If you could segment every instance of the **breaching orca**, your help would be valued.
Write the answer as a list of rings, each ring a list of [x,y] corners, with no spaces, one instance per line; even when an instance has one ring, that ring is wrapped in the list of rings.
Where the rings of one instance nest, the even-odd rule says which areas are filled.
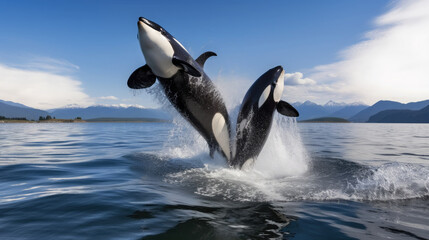
[[[203,69],[204,64],[207,59],[212,56],[217,56],[212,52],[208,52],[204,53],[195,60],[190,55],[180,42],[179,42],[163,28],[157,24],[140,16],[138,23],[138,37],[143,54],[147,64],[134,71],[129,78],[127,83],[130,88],[137,89],[146,88],[152,86],[155,82],[157,77],[167,97],[172,104],[185,119],[192,124],[195,129],[205,138],[209,146],[210,152],[210,156],[213,156],[215,150],[220,152],[229,162],[231,158],[230,143],[230,125],[229,118],[225,104],[220,94]]]
[[[288,103],[280,100],[283,92],[284,84],[284,70],[280,65],[269,70],[257,79],[247,92],[244,98],[238,115],[236,129],[236,140],[235,151],[231,161],[231,165],[240,169],[245,165],[251,165],[261,151],[266,141],[270,131],[275,109],[281,114],[290,117],[299,117],[298,111]]]

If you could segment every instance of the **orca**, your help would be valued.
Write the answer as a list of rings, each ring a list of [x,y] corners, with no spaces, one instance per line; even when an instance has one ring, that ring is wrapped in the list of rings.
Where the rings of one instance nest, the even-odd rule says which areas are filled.
[[[191,56],[181,43],[177,40],[162,27],[154,22],[140,16],[138,23],[138,38],[146,63],[147,64],[135,70],[130,76],[127,83],[130,88],[135,89],[147,88],[153,85],[158,78],[167,98],[176,109],[204,138],[208,144],[210,151],[210,156],[213,157],[215,150],[222,154],[229,162],[231,158],[230,133],[231,128],[228,113],[224,102],[220,94],[212,82],[203,70],[204,64],[209,57],[217,55],[213,52],[205,52],[195,60]]]
[[[270,131],[275,110],[277,110],[280,114],[291,117],[299,117],[298,111],[287,102],[280,100],[283,92],[284,84],[284,70],[280,65],[269,70],[257,79],[249,89],[246,94],[242,102],[237,119],[236,132],[236,140],[235,149],[232,153],[233,156],[230,164],[234,167],[239,168],[251,166],[261,151],[268,137]]]

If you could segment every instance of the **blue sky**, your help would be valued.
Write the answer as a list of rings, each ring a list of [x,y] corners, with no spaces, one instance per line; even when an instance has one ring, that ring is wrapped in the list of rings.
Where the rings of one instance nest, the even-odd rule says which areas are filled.
[[[394,22],[383,22],[383,17],[399,9],[427,20],[425,12],[421,14],[416,10],[419,6],[411,6],[403,1],[373,0],[279,1],[249,1],[244,4],[239,1],[213,1],[205,3],[201,1],[17,1],[0,2],[0,75],[8,76],[0,84],[7,87],[0,91],[0,99],[20,102],[30,106],[46,109],[65,105],[118,104],[138,104],[150,107],[158,106],[153,98],[144,92],[136,94],[127,88],[126,81],[133,70],[145,63],[137,41],[137,18],[143,16],[160,24],[183,44],[195,58],[204,51],[213,51],[219,54],[205,65],[208,75],[216,82],[218,78],[234,81],[238,79],[248,86],[268,69],[281,64],[288,73],[290,88],[285,88],[284,98],[290,102],[308,100],[323,103],[330,99],[344,102],[361,101],[371,104],[376,100],[378,87],[370,90],[376,92],[370,96],[360,93],[368,91],[367,86],[357,92],[346,88],[357,84],[352,73],[344,73],[345,69],[351,69],[343,63],[363,58],[354,52],[370,41],[376,41],[385,36],[376,33],[404,23],[400,13],[392,17]],[[415,100],[406,96],[385,94],[380,97],[401,101]],[[418,82],[416,88],[426,87]],[[417,5],[422,1],[409,1]],[[373,76],[383,75],[378,72]]]

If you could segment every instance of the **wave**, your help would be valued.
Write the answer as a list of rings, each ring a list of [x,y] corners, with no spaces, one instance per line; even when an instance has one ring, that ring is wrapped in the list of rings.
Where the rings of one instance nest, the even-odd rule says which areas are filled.
[[[178,184],[191,189],[198,195],[236,201],[304,201],[346,200],[361,201],[379,201],[402,200],[429,197],[429,169],[423,166],[408,164],[393,163],[383,165],[378,167],[362,168],[356,174],[351,174],[346,171],[339,174],[344,176],[339,178],[338,174],[328,175],[318,175],[314,171],[300,176],[292,176],[277,178],[268,178],[255,171],[243,171],[225,168],[212,168],[207,165],[202,168],[193,168],[178,172],[167,174],[164,180],[172,184]]]
[[[219,162],[212,162],[208,155],[201,154],[186,158],[176,157],[156,153],[152,154],[138,154],[127,157],[133,159],[139,167],[133,167],[143,175],[149,175],[159,178],[168,183],[179,187],[203,197],[216,198],[220,200],[249,202],[272,201],[320,201],[341,200],[364,201],[381,201],[402,200],[429,197],[429,168],[418,164],[402,163],[388,163],[378,166],[369,166],[341,159],[325,158],[313,158],[307,166],[307,171],[302,173],[277,175],[277,171],[272,175],[257,168],[242,170],[233,169]],[[271,169],[271,166],[264,169]]]

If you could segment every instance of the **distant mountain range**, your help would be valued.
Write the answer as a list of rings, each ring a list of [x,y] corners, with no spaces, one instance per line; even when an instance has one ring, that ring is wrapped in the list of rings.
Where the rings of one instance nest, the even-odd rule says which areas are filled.
[[[0,116],[2,116],[8,118],[25,118],[29,120],[38,120],[40,116],[46,117],[49,113],[45,111],[28,107],[24,105],[12,102],[0,100]]]
[[[323,105],[320,105],[310,101],[306,101],[302,103],[298,102],[292,104],[300,113],[299,121],[320,118],[341,118],[346,119],[352,122],[425,122],[426,117],[429,117],[429,112],[426,107],[429,106],[429,100],[415,102],[404,104],[392,101],[380,101],[371,106],[360,103],[353,103],[349,104],[330,101]],[[26,118],[29,120],[38,120],[40,116],[45,117],[49,115],[58,119],[73,119],[80,117],[85,120],[96,118],[146,118],[166,120],[171,119],[171,116],[163,110],[137,107],[103,106],[91,106],[86,108],[76,107],[54,109],[47,111],[31,108],[22,104],[8,101],[0,100],[0,115],[9,118]]]
[[[8,101],[0,100],[0,103],[3,103],[11,106],[25,108],[31,108],[27,106],[19,103],[11,102],[13,101]]]
[[[349,119],[350,121],[355,122],[367,122],[370,118],[372,116],[382,111],[387,110],[419,110],[429,105],[429,100],[425,100],[425,101],[406,103],[408,104],[403,104],[398,102],[390,101],[380,101],[369,107],[361,111],[357,114],[350,118]]]
[[[362,103],[353,103],[349,104],[343,103],[338,103],[330,101],[323,105],[319,105],[315,103],[310,101],[305,101],[307,102],[301,103],[297,102],[292,104],[298,111],[301,116],[297,119],[301,121],[318,118],[327,117],[332,117],[348,119],[355,115],[361,111],[367,108],[369,106]]]
[[[371,117],[385,110],[419,110],[424,108],[429,105],[429,100],[407,103],[407,104],[391,101],[383,101],[378,102],[371,106],[360,103],[344,104],[346,103],[337,103],[330,101],[324,105],[319,105],[313,102],[309,101],[302,103],[296,103],[292,104],[300,113],[299,121],[302,121],[319,118],[334,117],[347,119],[352,122],[365,122],[369,121]],[[399,122],[396,117],[390,121],[389,116],[392,115],[384,116],[382,122]],[[413,122],[413,117],[418,115],[411,115],[407,120],[407,122]],[[378,117],[370,121],[379,121]],[[415,122],[422,122],[417,118]],[[419,114],[419,119],[422,119]],[[422,114],[426,114],[424,111]],[[407,113],[411,114],[412,112]]]
[[[171,116],[163,110],[146,108],[134,107],[106,106],[93,106],[85,108],[73,107],[75,108],[66,108],[54,109],[47,111],[32,108],[18,103],[0,100],[0,115],[9,118],[25,118],[29,120],[38,120],[40,116],[45,117],[49,115],[58,119],[74,119],[80,116],[82,119],[103,118],[146,118],[166,120],[171,119]]]
[[[377,123],[429,123],[429,106],[427,106],[420,110],[388,110],[382,111],[374,115],[369,118],[368,122]]]

